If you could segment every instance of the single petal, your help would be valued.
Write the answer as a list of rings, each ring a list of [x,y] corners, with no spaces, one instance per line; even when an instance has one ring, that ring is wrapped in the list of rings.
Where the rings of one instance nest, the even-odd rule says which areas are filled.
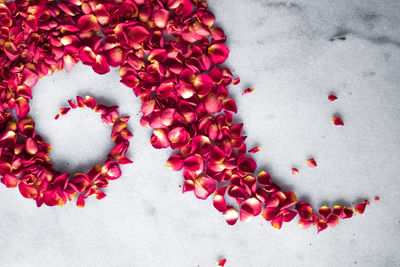
[[[103,166],[101,170],[101,172],[103,175],[107,175],[108,179],[113,180],[118,179],[122,174],[121,170],[119,166],[119,163],[114,161],[107,161]]]
[[[216,188],[216,184],[214,180],[205,176],[201,176],[197,178],[196,178],[194,182],[195,187],[194,192],[197,198],[202,199],[207,199],[209,195],[213,194]]]
[[[374,199],[376,201],[380,201],[380,198],[377,196],[375,196]]]
[[[296,217],[297,213],[295,211],[289,210],[283,210],[280,212],[282,216],[282,220],[285,222],[289,222],[291,221]]]
[[[281,201],[280,207],[282,208],[280,209],[285,209],[293,205],[297,202],[297,197],[295,193],[291,191],[289,191],[284,193],[285,197],[284,201]]]
[[[278,216],[274,219],[271,222],[271,224],[274,228],[279,230],[280,229],[281,229],[283,221],[283,217],[284,216],[280,215]]]
[[[229,54],[230,51],[229,51],[228,47],[223,44],[213,44],[215,45],[211,45],[208,49],[208,54],[210,58],[211,61],[216,64],[221,64],[228,58]]]
[[[230,112],[235,114],[236,112],[237,114],[237,108],[236,104],[234,100],[230,98],[226,99],[225,99],[222,104],[223,109]]]
[[[242,96],[253,92],[254,90],[254,88],[247,88],[246,90],[242,92]]]
[[[14,188],[18,185],[19,181],[20,180],[13,175],[5,174],[4,177],[1,178],[1,182],[8,188]]]
[[[215,191],[214,194],[213,204],[216,209],[221,212],[225,212],[227,209],[226,202],[224,197],[226,189],[226,187],[222,187],[224,188],[220,188]]]
[[[252,159],[251,158],[243,157],[243,158],[239,160],[238,167],[239,170],[245,173],[249,173],[249,174],[254,172],[257,167],[257,166],[256,162]]]
[[[224,267],[226,262],[226,259],[224,258],[222,259],[218,259],[217,264],[218,267]]]
[[[334,101],[338,98],[336,96],[331,94],[331,95],[328,96],[328,100],[330,101]]]
[[[32,155],[34,155],[38,152],[38,148],[39,149],[37,144],[35,140],[34,139],[29,137],[29,139],[28,137],[25,144],[25,148],[26,152]]]
[[[166,168],[167,167],[175,171],[180,171],[183,167],[184,166],[183,159],[181,155],[171,155],[166,164]]]
[[[313,221],[306,219],[300,218],[299,220],[299,224],[298,222],[299,225],[302,229],[306,229],[310,227],[312,224],[313,226]]]
[[[204,168],[204,161],[202,157],[198,155],[192,155],[194,156],[190,156],[184,160],[184,167],[189,170],[193,172],[202,171]]]
[[[228,225],[234,225],[237,221],[239,217],[239,213],[233,207],[229,206],[228,206],[226,211],[223,214],[224,217]]]
[[[85,201],[83,197],[83,195],[79,195],[78,199],[77,200],[76,204],[79,208],[83,208],[85,205]]]
[[[185,129],[184,127],[177,127],[168,132],[168,138],[171,144],[171,148],[174,149],[179,149],[185,146],[189,143],[190,139],[190,135],[189,134]]]
[[[157,129],[153,131],[150,141],[153,147],[157,149],[159,149],[169,147],[170,143],[170,142],[167,137],[167,132],[163,129]]]
[[[311,168],[313,168],[317,166],[317,165],[316,161],[312,158],[306,160],[306,164]]]
[[[266,207],[262,213],[262,216],[265,220],[269,221],[273,220],[277,216],[279,212],[279,208],[275,207]]]
[[[332,214],[333,214],[341,218],[343,213],[343,207],[339,205],[335,205],[333,208]]]
[[[155,9],[153,13],[154,22],[157,27],[160,28],[164,28],[166,25],[169,18],[169,14],[170,14],[168,10],[162,9]]]
[[[327,219],[326,221],[328,226],[330,227],[334,227],[338,225],[339,221],[339,217],[337,215],[333,214],[331,214]]]
[[[141,111],[143,114],[143,116],[147,116],[151,114],[154,111],[156,103],[154,99],[151,99],[144,102],[143,103],[141,107]]]
[[[257,181],[260,185],[264,186],[269,185],[271,185],[272,181],[271,182],[271,177],[269,173],[265,171],[261,171],[258,175],[257,177]]]
[[[313,214],[313,210],[311,206],[307,203],[303,202],[300,202],[296,204],[295,208],[297,211],[300,217],[306,220],[308,220],[312,218]]]
[[[85,15],[81,16],[78,20],[78,26],[82,33],[83,32],[87,32],[100,28],[100,26],[97,22],[97,20],[95,16],[91,14],[87,15]]]
[[[258,199],[254,198],[249,198],[242,203],[241,207],[240,216],[240,220],[246,222],[250,221],[253,217],[259,215],[261,212],[262,208],[260,203]]]
[[[232,84],[235,85],[239,84],[240,82],[240,78],[239,77],[237,78],[232,80]]]
[[[19,190],[23,197],[30,199],[36,199],[38,194],[37,190],[34,186],[25,184],[26,183],[19,183]]]
[[[292,168],[292,175],[298,175],[299,172],[298,169],[294,168]]]
[[[129,45],[131,46],[142,43],[143,42],[147,40],[149,35],[149,31],[145,28],[142,26],[141,26],[138,25],[134,26],[126,28],[125,32],[128,39]]]
[[[200,74],[194,79],[193,84],[194,88],[197,90],[200,95],[205,95],[209,93],[212,88],[213,84],[213,82],[210,76],[206,74]]]
[[[260,151],[261,149],[261,148],[257,146],[247,151],[250,153],[256,153]]]
[[[204,104],[207,111],[208,112],[212,114],[214,114],[220,112],[222,109],[222,103],[221,99],[217,97],[214,93],[210,93],[206,98],[204,101]]]
[[[105,56],[101,55],[96,55],[95,63],[93,64],[92,68],[96,73],[101,74],[109,73],[110,69],[109,65]]]
[[[347,219],[352,217],[353,215],[353,210],[349,207],[344,207],[341,217],[343,219]]]
[[[359,214],[363,214],[365,210],[367,204],[365,203],[358,203],[360,204],[356,204],[354,208],[355,212]]]
[[[327,218],[331,213],[331,209],[327,206],[322,206],[319,210],[319,214],[325,221]]]
[[[333,125],[339,126],[343,126],[344,124],[341,118],[337,116],[336,116],[332,118],[333,123],[335,124]]]
[[[16,100],[16,113],[18,118],[22,118],[26,117],[30,110],[29,104],[28,100],[22,97],[18,97]]]
[[[318,232],[316,233],[319,233],[327,228],[327,224],[326,221],[322,220],[320,220],[317,222],[317,226]]]

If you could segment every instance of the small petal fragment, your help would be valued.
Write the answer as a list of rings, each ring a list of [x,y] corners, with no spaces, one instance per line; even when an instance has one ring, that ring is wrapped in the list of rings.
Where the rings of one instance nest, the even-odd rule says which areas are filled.
[[[247,94],[252,93],[254,90],[254,88],[247,88],[246,90],[242,92],[242,96],[246,95]]]
[[[298,169],[294,168],[292,168],[292,175],[296,175],[297,176],[299,172]]]
[[[328,96],[328,100],[330,101],[334,101],[338,98],[336,96],[331,94],[331,95]]]
[[[217,266],[220,267],[224,267],[226,262],[226,260],[224,257],[223,259],[219,259],[217,262]]]
[[[340,117],[336,116],[332,118],[332,120],[334,124],[334,125],[339,126],[343,126],[344,124]]]
[[[306,160],[306,164],[311,168],[313,168],[317,166],[317,165],[316,161],[312,158]]]
[[[256,153],[260,151],[261,149],[262,148],[257,146],[247,151],[250,153]]]

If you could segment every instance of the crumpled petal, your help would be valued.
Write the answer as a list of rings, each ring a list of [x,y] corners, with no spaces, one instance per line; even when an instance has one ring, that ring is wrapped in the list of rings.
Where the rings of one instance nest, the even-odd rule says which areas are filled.
[[[312,158],[306,160],[306,164],[311,168],[313,168],[317,166],[317,165],[316,161]]]
[[[333,125],[339,126],[343,126],[344,124],[341,118],[337,116],[336,116],[332,118],[333,123],[335,124]]]

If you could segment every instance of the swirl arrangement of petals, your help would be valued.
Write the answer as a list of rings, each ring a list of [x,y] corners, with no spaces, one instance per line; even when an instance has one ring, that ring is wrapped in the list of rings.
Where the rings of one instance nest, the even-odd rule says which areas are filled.
[[[226,38],[222,29],[214,26],[214,16],[207,8],[207,2],[202,0],[108,0],[104,1],[88,0],[17,0],[0,4],[0,81],[1,101],[0,119],[1,143],[0,174],[4,184],[9,187],[18,187],[24,197],[37,200],[38,205],[62,205],[78,192],[83,193],[76,204],[83,206],[83,198],[93,194],[100,198],[104,196],[98,189],[108,185],[108,180],[120,177],[118,164],[131,163],[124,155],[129,145],[130,132],[126,127],[126,118],[117,120],[110,109],[96,104],[92,98],[78,99],[78,103],[71,104],[72,108],[84,105],[96,110],[114,126],[112,136],[116,145],[109,156],[114,161],[107,161],[101,168],[95,167],[87,175],[79,174],[71,179],[68,175],[58,173],[53,167],[47,154],[51,147],[35,132],[33,120],[29,117],[29,101],[32,97],[31,90],[39,79],[65,67],[69,72],[79,60],[85,65],[91,66],[94,72],[101,74],[109,73],[110,67],[118,67],[122,83],[131,89],[142,102],[141,126],[154,129],[150,141],[153,147],[158,149],[171,147],[174,151],[166,166],[183,174],[184,181],[183,192],[193,191],[197,198],[206,199],[212,195],[215,208],[222,213],[229,225],[235,224],[237,220],[247,221],[260,214],[275,228],[281,229],[283,222],[290,222],[299,214],[299,225],[304,228],[315,225],[319,231],[336,226],[339,220],[352,217],[354,211],[349,207],[336,206],[332,208],[324,206],[316,213],[308,203],[298,202],[294,192],[283,192],[266,171],[255,174],[257,164],[246,152],[246,136],[242,135],[242,124],[233,124],[233,117],[237,110],[235,102],[229,95],[228,86],[241,82],[225,67],[221,66],[229,56],[229,49],[225,44]],[[363,214],[367,202],[358,204],[356,211]],[[226,205],[226,197],[235,200],[235,206]],[[61,109],[59,115],[64,115],[69,109]]]

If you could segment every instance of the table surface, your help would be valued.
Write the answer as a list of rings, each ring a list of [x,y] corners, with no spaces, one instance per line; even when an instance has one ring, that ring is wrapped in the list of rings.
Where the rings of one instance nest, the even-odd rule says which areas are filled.
[[[319,234],[314,229],[301,230],[295,221],[284,225],[281,230],[275,230],[260,216],[249,222],[228,226],[221,215],[213,208],[211,198],[204,201],[196,199],[192,193],[181,194],[182,175],[164,168],[171,150],[154,150],[149,141],[151,130],[140,127],[140,103],[130,89],[120,84],[117,68],[104,76],[96,75],[89,67],[79,64],[68,74],[63,71],[40,80],[33,90],[31,113],[36,122],[37,130],[54,148],[50,155],[59,170],[69,172],[85,171],[93,165],[104,160],[103,156],[112,146],[109,127],[105,126],[95,114],[87,110],[74,111],[57,121],[53,119],[59,108],[65,106],[67,100],[78,95],[92,95],[104,104],[119,105],[121,113],[132,117],[129,125],[134,133],[129,153],[135,164],[123,166],[123,175],[118,181],[112,181],[103,200],[88,199],[85,209],[79,209],[72,202],[63,207],[36,207],[34,201],[24,199],[17,190],[0,187],[0,266],[215,266],[218,258],[227,258],[227,266],[392,266],[400,264],[400,185],[399,181],[400,145],[399,105],[400,101],[400,2],[396,0],[319,1],[209,0],[209,6],[216,16],[216,23],[225,30],[231,52],[226,64],[241,81],[239,85],[230,87],[230,93],[238,105],[237,121],[244,121],[248,147],[259,146],[263,149],[254,156],[261,170],[268,170],[276,182],[285,189],[295,191],[301,200],[307,200],[316,208],[322,205],[347,204],[368,198],[371,204],[363,215],[359,215]],[[330,120],[333,114],[341,114],[345,127],[334,126]],[[318,168],[308,168],[303,161],[313,156],[318,164]],[[255,87],[254,93],[242,96],[241,92],[248,87]],[[327,97],[332,92],[339,97],[335,102],[328,102]],[[291,175],[291,167],[299,168],[299,176]],[[379,203],[373,200],[375,196],[381,197]]]

